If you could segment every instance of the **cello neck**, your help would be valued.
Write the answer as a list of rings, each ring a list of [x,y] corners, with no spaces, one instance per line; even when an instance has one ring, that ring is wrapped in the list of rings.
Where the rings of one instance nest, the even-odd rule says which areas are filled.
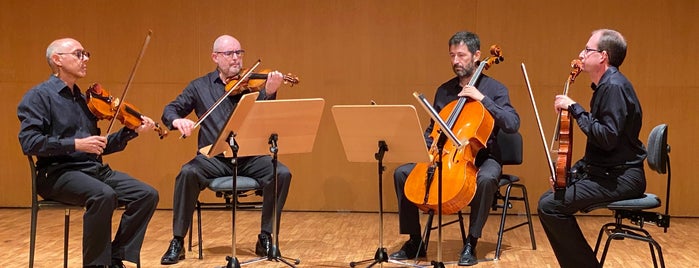
[[[464,97],[460,97],[452,112],[446,122],[447,126],[451,129],[454,125],[459,117],[461,111],[468,100],[468,98]],[[473,86],[477,82],[481,75],[484,68],[488,65],[487,61],[481,61],[477,69],[472,76],[467,86]]]

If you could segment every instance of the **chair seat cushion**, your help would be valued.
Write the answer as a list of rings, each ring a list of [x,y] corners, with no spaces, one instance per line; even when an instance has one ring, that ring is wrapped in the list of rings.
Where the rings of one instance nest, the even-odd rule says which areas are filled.
[[[650,193],[646,193],[641,197],[633,199],[629,199],[612,202],[607,205],[607,208],[613,210],[642,210],[655,208],[660,207],[661,203],[660,199],[655,195]]]
[[[224,177],[219,177],[212,180],[208,187],[211,191],[219,192],[232,191],[233,187],[232,182],[233,179],[232,176],[226,176]],[[260,188],[260,184],[256,180],[249,177],[243,176],[237,176],[237,191],[244,191],[258,189]]]
[[[499,181],[499,185],[500,187],[508,184],[517,182],[520,180],[518,176],[507,174],[502,174],[500,177]]]
[[[602,208],[606,208],[612,210],[626,210],[635,211],[655,208],[660,207],[661,203],[660,199],[654,194],[649,193],[645,193],[644,195],[638,198],[629,199],[616,201],[612,202],[605,202],[592,205],[582,210],[583,212],[587,213],[594,210]]]

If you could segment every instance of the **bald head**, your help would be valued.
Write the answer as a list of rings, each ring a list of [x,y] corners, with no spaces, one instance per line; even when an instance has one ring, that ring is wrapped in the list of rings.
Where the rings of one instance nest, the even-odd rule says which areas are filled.
[[[240,47],[240,44],[238,40],[233,37],[229,35],[222,35],[217,38],[214,43],[212,52],[218,52],[232,50],[229,48],[234,47]]]
[[[56,54],[57,51],[61,51],[70,49],[76,45],[81,46],[81,45],[77,40],[70,38],[61,38],[63,39],[58,39],[52,42],[48,47],[46,51],[46,58],[49,65],[52,70],[55,74],[57,70],[55,62],[52,61],[51,57]]]

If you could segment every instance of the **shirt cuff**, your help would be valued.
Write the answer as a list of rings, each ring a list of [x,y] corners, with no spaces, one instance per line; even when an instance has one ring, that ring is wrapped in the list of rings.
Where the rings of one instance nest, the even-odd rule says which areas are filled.
[[[583,107],[577,103],[572,103],[568,108],[568,110],[575,119],[577,120],[585,111]]]

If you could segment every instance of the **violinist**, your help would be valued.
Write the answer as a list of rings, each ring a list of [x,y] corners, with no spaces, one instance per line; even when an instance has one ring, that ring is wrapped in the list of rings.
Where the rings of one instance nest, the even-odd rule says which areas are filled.
[[[19,138],[24,154],[37,156],[37,169],[40,176],[36,181],[38,193],[44,198],[86,207],[83,219],[83,267],[125,267],[123,261],[138,262],[146,228],[155,210],[159,198],[156,189],[124,173],[112,169],[102,162],[102,156],[124,150],[128,141],[153,128],[155,122],[146,116],[142,117],[142,124],[132,129],[125,127],[107,137],[101,136],[97,124],[98,118],[88,110],[85,96],[76,83],[78,79],[85,78],[90,55],[77,40],[66,38],[53,41],[46,50],[46,58],[53,74],[47,80],[31,89],[25,94],[17,109],[20,125]],[[121,205],[126,205],[119,227],[113,241],[111,237],[112,215],[114,210]]]
[[[215,40],[210,58],[217,65],[215,70],[192,81],[179,96],[165,107],[161,120],[171,129],[177,129],[185,136],[190,136],[196,123],[184,117],[194,111],[199,118],[225,93],[227,82],[238,78],[242,73],[244,51],[236,38],[228,35],[222,35]],[[174,264],[185,258],[183,239],[189,228],[199,194],[214,178],[233,175],[233,167],[231,161],[221,155],[211,158],[197,152],[196,156],[182,167],[175,180],[173,211],[173,237],[168,248],[161,259],[161,264]],[[278,161],[277,174],[278,199],[274,201],[274,169],[271,155],[251,156],[238,158],[238,175],[254,178],[264,187],[261,229],[255,249],[256,255],[267,256],[271,247],[272,219],[274,202],[277,202],[277,224],[286,199],[292,175],[286,166]],[[198,134],[198,148],[213,144],[243,94],[236,94],[228,97],[201,122],[201,128]],[[277,90],[283,82],[283,75],[277,71],[268,72],[264,88],[259,91],[258,100],[275,99]]]
[[[644,193],[646,185],[643,163],[646,156],[645,148],[639,138],[642,121],[642,113],[640,104],[632,85],[619,69],[625,58],[627,46],[625,39],[619,32],[607,29],[594,30],[585,47],[579,54],[583,72],[587,72],[591,80],[592,95],[589,113],[578,103],[564,95],[555,96],[554,107],[557,111],[567,109],[587,138],[586,146],[583,158],[573,165],[569,182],[562,200],[556,199],[552,190],[548,191],[541,196],[538,207],[538,215],[559,263],[561,267],[601,267],[594,252],[586,240],[578,225],[574,214],[594,204],[638,197]]]
[[[504,85],[494,79],[484,75],[472,86],[468,86],[469,82],[477,69],[476,65],[481,56],[480,41],[476,33],[466,32],[458,32],[450,38],[448,43],[452,69],[457,76],[439,86],[435,94],[433,106],[437,112],[441,111],[447,104],[460,98],[469,98],[481,102],[494,119],[495,125],[486,147],[479,151],[475,161],[478,168],[476,193],[470,204],[471,208],[468,237],[459,258],[459,265],[469,266],[477,263],[476,250],[476,245],[489,214],[494,197],[498,187],[498,179],[501,173],[501,168],[499,151],[495,137],[500,130],[509,133],[517,132],[520,124],[519,117],[510,102],[508,90]],[[405,197],[404,190],[407,178],[415,166],[414,162],[398,167],[394,173],[395,189],[398,198],[400,233],[410,235],[409,239],[397,252],[390,254],[390,259],[401,260],[426,256],[426,249],[421,237],[421,231],[418,208]],[[434,126],[433,120],[425,132],[425,136],[428,147],[434,142],[430,137]]]

